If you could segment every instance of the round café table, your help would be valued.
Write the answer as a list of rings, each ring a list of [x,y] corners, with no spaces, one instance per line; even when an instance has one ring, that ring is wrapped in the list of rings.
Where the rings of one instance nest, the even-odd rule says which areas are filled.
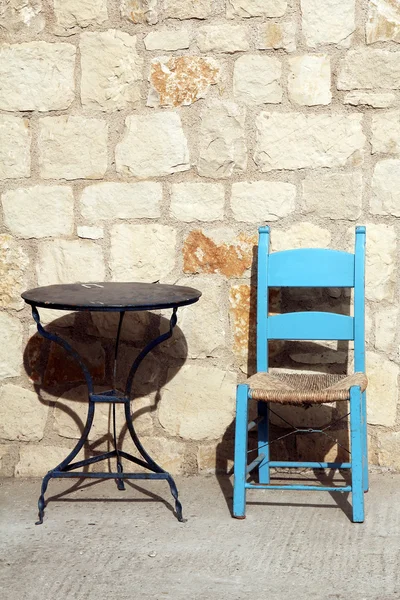
[[[125,490],[123,479],[166,479],[175,502],[176,517],[182,522],[182,507],[178,497],[178,491],[172,476],[154,461],[146,451],[138,438],[131,415],[130,400],[134,377],[144,358],[158,345],[172,336],[177,320],[177,308],[198,302],[202,292],[189,287],[151,283],[123,283],[103,282],[101,283],[82,283],[54,285],[32,289],[23,293],[22,297],[32,308],[32,312],[39,334],[43,337],[62,346],[75,360],[82,370],[88,389],[88,411],[86,423],[81,436],[75,447],[61,463],[46,474],[43,480],[38,504],[40,525],[43,521],[45,502],[44,498],[50,478],[86,478],[115,479],[119,490]],[[95,391],[92,376],[80,356],[70,345],[57,334],[47,331],[41,324],[38,308],[72,311],[103,312],[116,312],[120,314],[116,337],[112,389],[99,393]],[[129,373],[124,392],[116,389],[116,375],[119,344],[124,315],[128,311],[148,311],[160,309],[172,309],[169,330],[146,345],[134,361]],[[73,462],[87,440],[92,426],[97,403],[110,403],[113,408],[113,450],[84,460]],[[142,458],[140,459],[118,448],[116,429],[115,407],[117,403],[124,405],[126,425],[134,444]],[[90,472],[80,470],[89,465],[112,458],[116,459],[117,472]],[[145,468],[149,472],[135,473],[124,473],[121,458]]]

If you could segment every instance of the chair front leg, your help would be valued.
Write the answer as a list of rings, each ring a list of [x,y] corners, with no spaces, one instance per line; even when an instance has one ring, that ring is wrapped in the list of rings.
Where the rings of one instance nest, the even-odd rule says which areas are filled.
[[[258,404],[258,415],[261,419],[258,425],[258,454],[264,454],[265,457],[258,467],[259,479],[259,484],[270,484],[270,469],[269,462],[270,458],[269,443],[269,403],[261,401]]]
[[[245,519],[246,491],[245,484],[246,480],[248,437],[248,404],[249,388],[246,384],[237,385],[236,402],[235,448],[234,459],[234,484],[233,507],[233,517],[240,519]]]
[[[364,497],[363,474],[364,433],[362,419],[362,394],[359,386],[355,386],[350,389],[350,418],[351,440],[351,465],[353,518],[353,522],[364,522]]]

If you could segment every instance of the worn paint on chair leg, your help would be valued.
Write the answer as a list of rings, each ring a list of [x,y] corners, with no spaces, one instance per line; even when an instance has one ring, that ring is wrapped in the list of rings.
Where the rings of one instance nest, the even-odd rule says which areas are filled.
[[[362,419],[363,441],[363,486],[364,492],[367,492],[369,488],[369,483],[368,460],[368,444],[367,421],[366,396],[366,392],[363,392],[362,397]]]
[[[235,438],[234,475],[233,517],[237,518],[245,518],[246,493],[245,484],[246,478],[247,456],[248,424],[248,391],[249,389],[247,385],[238,385],[236,397],[236,415]]]
[[[269,405],[265,402],[258,402],[258,415],[262,417],[262,419],[258,425],[258,454],[264,454],[265,458],[259,466],[258,470],[259,474],[259,483],[266,484],[270,484],[270,469],[269,462],[270,458],[269,445]]]
[[[350,390],[350,417],[351,439],[352,484],[353,522],[364,522],[364,501],[363,478],[363,455],[364,439],[362,421],[362,396],[360,387],[352,387]]]

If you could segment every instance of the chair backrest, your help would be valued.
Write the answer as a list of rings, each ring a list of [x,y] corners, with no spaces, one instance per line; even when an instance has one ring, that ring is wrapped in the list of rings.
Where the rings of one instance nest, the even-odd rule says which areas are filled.
[[[283,340],[354,340],[354,367],[356,372],[365,372],[365,248],[366,228],[362,226],[356,227],[355,254],[335,250],[308,248],[282,251],[273,253],[269,253],[270,235],[270,228],[267,226],[259,228],[258,263],[257,313],[257,372],[268,371],[268,341],[276,339]],[[311,311],[305,312],[294,312],[269,316],[268,304],[270,287],[335,287],[354,288],[354,317],[336,313]]]

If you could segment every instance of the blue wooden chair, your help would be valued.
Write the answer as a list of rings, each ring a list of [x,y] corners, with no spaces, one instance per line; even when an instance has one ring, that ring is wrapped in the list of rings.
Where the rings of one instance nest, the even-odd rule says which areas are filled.
[[[236,424],[235,441],[233,514],[234,518],[245,518],[246,502],[246,490],[251,489],[277,489],[335,491],[352,493],[353,522],[364,522],[364,493],[368,488],[367,433],[366,413],[365,338],[364,318],[365,306],[365,227],[356,227],[355,254],[327,249],[302,249],[282,251],[274,253],[269,252],[270,228],[266,226],[259,228],[257,310],[257,373],[237,387]],[[270,460],[269,447],[269,402],[297,405],[332,402],[337,401],[350,401],[350,431],[351,453],[350,462],[299,462]],[[297,374],[272,374],[268,372],[268,341],[279,340],[354,340],[354,374],[349,375]],[[268,316],[269,287],[339,287],[354,288],[354,316],[323,312],[297,312]],[[351,470],[351,484],[338,487],[315,485],[270,485],[270,467],[285,467],[347,469]],[[258,427],[258,457],[248,465],[248,431]],[[248,424],[248,400],[258,401],[258,418]],[[258,466],[259,484],[248,483],[247,475]]]

